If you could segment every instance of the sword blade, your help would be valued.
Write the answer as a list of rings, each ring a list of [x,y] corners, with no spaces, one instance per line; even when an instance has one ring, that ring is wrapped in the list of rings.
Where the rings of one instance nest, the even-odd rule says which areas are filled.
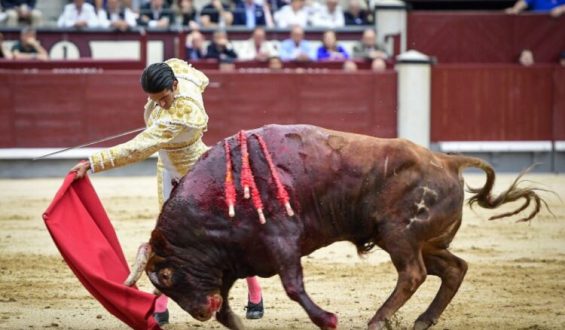
[[[95,144],[107,141],[114,139],[134,133],[142,131],[146,128],[144,127],[140,127],[142,128],[139,128],[124,132],[118,134],[103,138],[83,144],[66,148],[37,157],[33,159],[33,161],[42,159],[47,158],[54,155],[68,151],[68,150],[77,149],[89,146]]]

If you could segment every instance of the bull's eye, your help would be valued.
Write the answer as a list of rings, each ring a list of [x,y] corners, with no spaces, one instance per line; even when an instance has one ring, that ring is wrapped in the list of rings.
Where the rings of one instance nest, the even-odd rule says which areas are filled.
[[[164,268],[159,271],[159,281],[163,286],[167,287],[171,287],[173,283],[172,284],[173,270],[170,268]]]

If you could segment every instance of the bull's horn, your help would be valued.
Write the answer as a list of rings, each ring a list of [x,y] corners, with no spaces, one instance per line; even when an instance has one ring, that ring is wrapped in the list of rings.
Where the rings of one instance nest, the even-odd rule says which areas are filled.
[[[136,259],[131,271],[128,277],[124,283],[127,286],[132,286],[138,281],[146,266],[151,252],[151,247],[148,243],[144,243],[139,246]]]

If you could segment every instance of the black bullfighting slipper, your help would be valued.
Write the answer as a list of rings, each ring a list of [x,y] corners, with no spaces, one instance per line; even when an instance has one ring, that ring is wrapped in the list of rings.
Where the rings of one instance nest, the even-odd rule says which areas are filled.
[[[161,326],[169,323],[169,313],[168,309],[163,312],[154,313],[153,316],[159,326]]]
[[[264,314],[263,299],[261,299],[261,301],[257,304],[255,304],[250,301],[248,301],[248,305],[244,308],[247,310],[246,314],[246,318],[249,319],[258,319],[262,318]]]

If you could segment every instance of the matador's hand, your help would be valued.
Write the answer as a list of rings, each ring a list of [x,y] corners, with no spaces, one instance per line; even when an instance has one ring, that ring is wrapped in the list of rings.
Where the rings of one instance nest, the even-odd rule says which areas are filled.
[[[77,172],[77,175],[75,176],[75,180],[84,178],[86,174],[86,173],[90,168],[90,163],[87,161],[81,161],[73,167],[70,171],[73,172]]]

